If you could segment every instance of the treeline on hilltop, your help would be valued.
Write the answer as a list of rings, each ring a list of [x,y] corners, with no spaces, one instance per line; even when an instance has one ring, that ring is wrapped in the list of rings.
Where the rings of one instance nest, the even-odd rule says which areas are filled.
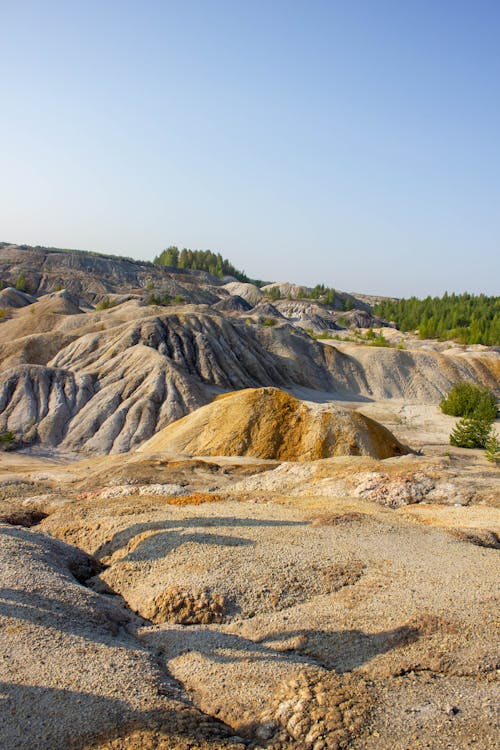
[[[459,295],[446,293],[441,297],[428,297],[421,299],[414,297],[398,300],[386,300],[374,306],[373,312],[384,319],[396,322],[401,331],[418,331],[420,339],[435,338],[442,340],[450,339],[464,344],[500,345],[500,297],[464,293]]]
[[[252,283],[260,286],[266,283],[259,280],[250,279],[244,272],[238,270],[226,259],[224,259],[220,253],[215,253],[209,250],[193,250],[186,248],[180,249],[176,246],[169,246],[153,259],[154,264],[159,265],[176,267],[181,269],[205,271],[220,278],[227,276],[232,276],[242,282]]]

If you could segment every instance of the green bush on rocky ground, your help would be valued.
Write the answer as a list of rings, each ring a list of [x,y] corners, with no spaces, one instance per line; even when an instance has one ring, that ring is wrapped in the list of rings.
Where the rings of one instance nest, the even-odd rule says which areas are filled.
[[[497,415],[497,401],[495,395],[485,387],[480,386],[469,382],[461,382],[455,384],[447,396],[441,401],[440,406],[443,413],[453,416],[484,420],[490,423],[494,421]]]
[[[0,434],[0,450],[10,450],[14,447],[15,443],[15,434],[11,431],[7,431]]]
[[[497,403],[495,395],[486,388],[467,382],[462,382],[456,384],[440,404],[442,412],[449,415],[462,417],[457,423],[450,434],[450,444],[461,448],[481,448],[485,450],[485,457],[489,460],[495,462],[499,460],[499,439],[492,425],[497,415]]]

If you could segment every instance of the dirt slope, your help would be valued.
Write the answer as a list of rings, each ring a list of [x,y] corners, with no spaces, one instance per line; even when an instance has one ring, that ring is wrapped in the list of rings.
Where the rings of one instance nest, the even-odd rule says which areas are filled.
[[[363,415],[336,407],[322,408],[314,404],[308,404],[276,388],[245,389],[244,390],[220,396],[212,403],[173,423],[145,443],[139,450],[146,452],[166,451],[196,455],[242,456],[289,461],[315,460],[335,455],[368,455],[381,459],[405,453],[406,449],[387,429]]]
[[[81,584],[97,572],[99,566],[83,552],[43,534],[0,524],[0,560],[3,586],[0,597],[0,641],[5,659],[0,660],[0,733],[2,747],[11,750],[65,750],[84,746],[103,747],[115,736],[125,737],[133,731],[146,743],[153,736],[165,739],[164,747],[190,748],[196,740],[203,747],[235,747],[230,730],[196,710],[168,673],[160,668],[152,655],[132,634],[133,614],[114,599],[100,596]],[[204,745],[203,734],[211,741]]]

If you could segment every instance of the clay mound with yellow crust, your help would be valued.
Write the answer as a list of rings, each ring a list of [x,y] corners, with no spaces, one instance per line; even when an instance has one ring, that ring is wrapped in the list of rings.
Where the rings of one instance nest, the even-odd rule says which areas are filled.
[[[218,397],[211,403],[178,420],[160,431],[137,450],[152,453],[165,451],[200,456],[248,456],[286,461],[308,461],[339,455],[366,455],[382,459],[410,452],[386,428],[362,414],[330,405],[326,407],[302,401],[277,388],[266,387],[232,392]]]

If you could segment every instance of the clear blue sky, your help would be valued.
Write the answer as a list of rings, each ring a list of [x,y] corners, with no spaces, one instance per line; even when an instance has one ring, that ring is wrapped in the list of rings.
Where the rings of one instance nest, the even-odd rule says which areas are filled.
[[[496,0],[361,0],[357,2],[256,0],[159,2],[118,0],[0,1],[0,240],[105,251],[149,259],[169,244],[219,251],[250,276],[325,284],[341,289],[401,296],[449,291],[500,293],[500,3]]]

